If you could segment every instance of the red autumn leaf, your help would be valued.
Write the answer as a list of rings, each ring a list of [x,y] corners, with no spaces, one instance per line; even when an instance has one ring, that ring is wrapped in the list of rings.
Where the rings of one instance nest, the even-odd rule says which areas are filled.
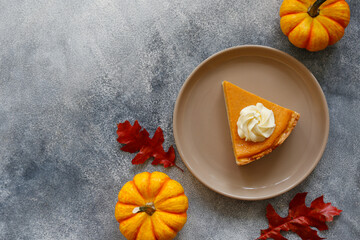
[[[288,240],[281,235],[280,231],[291,231],[297,234],[304,240],[316,240],[325,239],[318,236],[317,231],[310,227],[314,227],[321,231],[328,229],[326,222],[332,221],[334,216],[340,215],[342,211],[331,205],[331,203],[324,203],[322,196],[314,200],[309,208],[305,204],[305,200],[307,193],[298,193],[292,200],[289,205],[289,213],[287,217],[283,218],[277,214],[270,203],[267,207],[267,212],[266,216],[269,222],[269,228],[267,229],[261,230],[261,235],[258,239],[264,240],[270,238],[277,240]]]
[[[171,146],[167,152],[165,152],[162,145],[164,141],[163,131],[159,126],[154,134],[153,138],[149,138],[149,134],[146,129],[142,129],[140,125],[137,120],[135,120],[133,127],[128,120],[123,123],[119,123],[117,131],[118,137],[117,141],[122,144],[124,144],[121,149],[121,150],[132,153],[138,152],[136,156],[132,160],[132,164],[142,164],[151,157],[155,157],[152,163],[154,165],[163,164],[165,168],[172,166],[176,166],[178,168],[182,171],[184,171],[175,164],[175,152],[173,147]]]
[[[152,165],[154,165],[163,164],[165,168],[169,167],[174,166],[181,170],[183,172],[184,172],[183,169],[182,169],[175,164],[175,151],[172,145],[166,153],[164,150],[161,152],[159,151],[158,153],[154,154],[154,159],[152,163]]]
[[[117,140],[119,143],[126,144],[120,149],[127,152],[134,153],[140,150],[142,146],[146,144],[149,138],[149,133],[144,129],[140,131],[142,127],[139,125],[138,121],[135,121],[134,125],[132,127],[129,121],[125,121],[124,123],[119,123],[118,126],[118,131],[117,129],[118,138]]]
[[[159,127],[155,132],[155,133],[152,139],[148,139],[146,143],[147,144],[143,144],[139,152],[132,161],[133,164],[142,164],[148,159],[153,156],[157,152],[162,150],[163,151],[162,145],[164,141],[163,133],[161,128]]]

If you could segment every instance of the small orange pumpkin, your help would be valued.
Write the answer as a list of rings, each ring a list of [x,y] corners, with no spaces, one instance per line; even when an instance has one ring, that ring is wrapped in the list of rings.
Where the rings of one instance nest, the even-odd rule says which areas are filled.
[[[144,172],[135,176],[133,180],[126,183],[119,192],[118,201],[115,207],[115,218],[120,223],[119,227],[122,234],[129,240],[164,240],[172,239],[176,236],[177,232],[181,230],[187,220],[188,198],[185,196],[183,187],[176,181],[169,178],[166,174],[159,172],[148,173]]]
[[[350,20],[350,9],[345,0],[284,0],[280,8],[280,24],[282,32],[289,38],[289,41],[297,47],[301,48],[305,48],[310,51],[317,51],[325,49],[329,45],[334,44],[341,39],[344,34],[344,31]]]

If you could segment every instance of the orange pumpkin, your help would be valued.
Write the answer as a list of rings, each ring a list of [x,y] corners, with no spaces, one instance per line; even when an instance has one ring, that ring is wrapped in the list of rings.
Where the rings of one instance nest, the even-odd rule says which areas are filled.
[[[148,173],[144,172],[135,176],[133,180],[126,183],[119,192],[118,201],[115,207],[115,218],[120,223],[119,227],[122,234],[129,240],[164,240],[173,239],[182,228],[186,222],[187,218],[188,200],[184,193],[183,187],[176,181],[169,178],[166,174],[159,172]]]
[[[341,39],[344,34],[344,31],[350,20],[350,12],[349,5],[343,0],[284,0],[280,8],[280,18],[281,16],[280,24],[282,31],[289,39],[289,41],[297,47],[301,48],[305,48],[310,51],[317,51],[325,49],[329,45],[334,44]]]

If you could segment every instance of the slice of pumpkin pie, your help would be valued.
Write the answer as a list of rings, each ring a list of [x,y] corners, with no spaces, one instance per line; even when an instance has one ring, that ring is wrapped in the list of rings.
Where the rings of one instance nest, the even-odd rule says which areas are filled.
[[[224,93],[228,117],[228,119],[236,162],[239,165],[245,165],[264,156],[283,143],[296,125],[301,114],[291,110],[280,106],[246,91],[231,83],[225,81],[222,83]]]

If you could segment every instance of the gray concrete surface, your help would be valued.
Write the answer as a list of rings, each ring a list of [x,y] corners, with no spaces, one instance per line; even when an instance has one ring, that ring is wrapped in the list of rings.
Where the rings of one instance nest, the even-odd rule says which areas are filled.
[[[35,239],[124,239],[114,218],[114,207],[120,187],[140,171],[163,171],[183,184],[190,202],[188,221],[176,239],[255,239],[266,226],[265,207],[270,202],[284,216],[289,202],[297,192],[309,191],[308,202],[324,193],[326,199],[344,211],[329,225],[330,229],[319,234],[328,239],[359,239],[360,233],[359,201],[360,175],[359,147],[360,137],[360,41],[360,1],[349,0],[352,17],[343,39],[335,45],[317,53],[312,53],[293,47],[280,30],[278,11],[282,0],[257,1],[243,0],[184,0],[180,1],[108,0],[11,0],[0,0],[0,239]],[[116,123],[126,120],[138,120],[153,134],[158,125],[164,129],[166,147],[174,143],[172,128],[172,112],[177,95],[184,81],[194,68],[206,58],[223,49],[244,44],[255,44],[273,47],[289,53],[307,66],[317,78],[327,98],[331,121],[329,141],[322,159],[312,174],[301,184],[289,192],[269,200],[248,202],[231,199],[213,192],[196,180],[187,169],[183,174],[177,168],[165,169],[149,165],[132,166],[130,162],[133,155],[120,151],[116,138]],[[300,239],[293,234],[284,234],[290,239]],[[186,168],[178,156],[177,162],[181,167]]]

